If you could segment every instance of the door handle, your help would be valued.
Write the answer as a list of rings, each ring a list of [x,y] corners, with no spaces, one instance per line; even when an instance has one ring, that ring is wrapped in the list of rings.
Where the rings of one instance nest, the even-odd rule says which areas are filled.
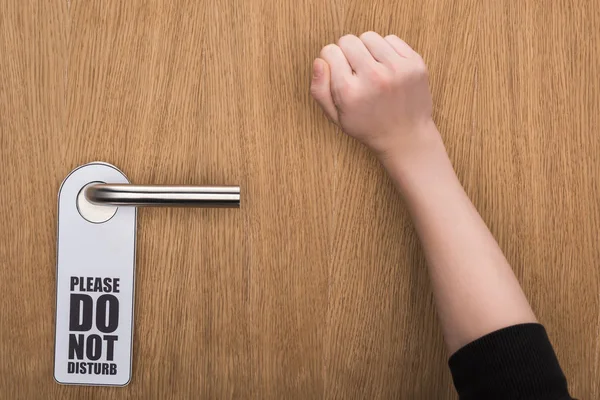
[[[138,206],[166,207],[170,206],[181,207],[205,207],[240,208],[240,186],[183,186],[149,185],[111,184],[97,184],[88,185],[85,189],[84,194],[87,200],[94,204],[101,205],[128,206]]]

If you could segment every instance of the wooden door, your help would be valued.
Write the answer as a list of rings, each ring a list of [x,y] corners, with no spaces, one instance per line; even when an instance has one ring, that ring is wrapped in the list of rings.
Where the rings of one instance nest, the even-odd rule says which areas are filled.
[[[432,399],[455,398],[421,249],[399,196],[373,156],[326,121],[309,95],[310,65],[322,46],[344,34],[368,30],[398,34],[415,47],[429,64],[436,120],[463,184],[507,255],[538,316],[547,328],[575,396],[600,398],[600,250],[599,121],[600,5],[593,1],[475,0],[297,0],[195,1],[137,0],[3,0],[0,4],[0,148],[2,179],[0,194],[0,399],[156,398],[207,399],[234,398],[281,399],[357,398]],[[53,360],[56,239],[56,197],[61,181],[74,167],[97,159],[119,166],[135,184],[239,184],[243,190],[241,209],[142,209],[138,214],[137,265],[133,378],[125,388],[60,386],[52,380]]]

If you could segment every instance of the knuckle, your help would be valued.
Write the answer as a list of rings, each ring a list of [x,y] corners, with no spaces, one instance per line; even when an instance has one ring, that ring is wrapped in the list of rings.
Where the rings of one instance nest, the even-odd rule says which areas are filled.
[[[414,72],[420,76],[424,76],[427,77],[429,73],[428,74],[428,69],[423,59],[419,56],[416,61],[414,65]]]
[[[338,44],[340,47],[350,45],[356,38],[357,37],[351,34],[347,34],[345,35],[344,35],[338,39]]]
[[[384,77],[381,71],[376,68],[372,68],[366,73],[369,75],[367,75],[370,81],[377,83],[382,81],[383,79],[384,81]]]
[[[380,89],[384,89],[390,87],[393,82],[391,75],[385,70],[381,68],[377,68],[373,67],[368,72],[368,78],[371,83],[376,87]]]
[[[355,89],[353,85],[346,81],[347,82],[342,82],[340,86],[339,87],[338,93],[340,97],[340,100],[345,101],[351,99],[355,94]]]
[[[320,52],[320,56],[323,57],[335,50],[335,47],[338,47],[334,44],[328,44],[322,48]]]
[[[358,92],[356,87],[349,81],[346,80],[341,82],[333,88],[332,93],[335,103],[343,107],[348,107],[355,103],[358,96]]]
[[[393,64],[389,66],[390,72],[393,76],[397,76],[401,75],[404,69],[402,63],[397,62],[399,63],[393,63]]]
[[[393,80],[385,79],[380,79],[376,81],[375,80],[374,84],[376,88],[377,88],[379,92],[386,92],[391,90],[394,86],[394,82]]]
[[[358,37],[362,40],[367,39],[369,39],[371,37],[378,35],[376,32],[372,31],[367,31],[363,33]]]

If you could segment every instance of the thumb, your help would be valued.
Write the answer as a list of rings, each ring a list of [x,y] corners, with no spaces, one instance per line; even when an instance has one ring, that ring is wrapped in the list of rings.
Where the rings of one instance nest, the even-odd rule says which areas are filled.
[[[338,124],[338,113],[333,100],[330,86],[331,78],[331,73],[330,68],[327,62],[320,58],[315,58],[313,65],[313,75],[310,90],[313,97],[322,108],[329,119]]]

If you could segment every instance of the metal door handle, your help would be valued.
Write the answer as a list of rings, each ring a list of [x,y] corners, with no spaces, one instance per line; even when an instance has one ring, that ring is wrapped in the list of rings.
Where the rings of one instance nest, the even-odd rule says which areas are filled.
[[[176,186],[154,185],[108,184],[99,183],[86,186],[84,193],[86,199],[92,203],[99,205],[130,206],[164,206],[187,207],[211,207],[240,208],[240,186]]]

